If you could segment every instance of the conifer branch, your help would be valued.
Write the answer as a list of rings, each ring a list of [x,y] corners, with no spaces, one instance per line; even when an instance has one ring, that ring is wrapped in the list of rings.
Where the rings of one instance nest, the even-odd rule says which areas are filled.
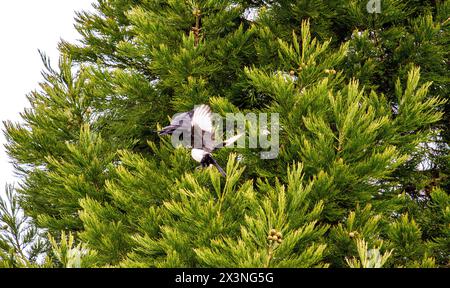
[[[201,15],[202,17],[201,11],[199,8],[195,8],[193,11],[193,15],[195,16],[195,26],[191,28],[194,34],[194,47],[198,47],[200,39],[201,23]]]

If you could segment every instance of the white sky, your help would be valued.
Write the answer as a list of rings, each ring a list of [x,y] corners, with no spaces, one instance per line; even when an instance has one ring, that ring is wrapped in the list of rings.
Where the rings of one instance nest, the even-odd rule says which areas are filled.
[[[0,126],[3,131],[2,121],[7,120],[19,121],[19,112],[29,105],[25,96],[31,91],[38,88],[38,84],[42,79],[40,72],[43,68],[38,49],[45,52],[51,58],[52,66],[56,67],[59,56],[57,48],[58,42],[62,39],[73,42],[80,37],[74,26],[74,11],[87,10],[93,10],[91,4],[95,0],[20,0],[8,1],[2,0],[0,4]],[[0,195],[4,194],[5,183],[13,184],[16,180],[3,146],[5,142],[4,135],[0,132]]]

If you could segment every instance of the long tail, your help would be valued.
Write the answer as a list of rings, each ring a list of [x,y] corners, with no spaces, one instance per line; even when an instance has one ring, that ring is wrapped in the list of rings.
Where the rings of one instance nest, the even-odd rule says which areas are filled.
[[[218,170],[222,175],[222,176],[226,178],[226,176],[227,176],[225,172],[222,168],[213,157],[210,157],[212,163]]]

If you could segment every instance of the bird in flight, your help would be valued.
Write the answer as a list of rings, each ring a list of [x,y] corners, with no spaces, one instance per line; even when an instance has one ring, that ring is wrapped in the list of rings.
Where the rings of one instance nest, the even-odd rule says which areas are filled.
[[[229,146],[238,140],[243,134],[243,133],[234,136],[222,142],[217,142],[215,139],[215,130],[212,124],[212,113],[209,106],[204,104],[194,108],[193,110],[178,114],[174,117],[169,125],[158,131],[159,135],[172,135],[176,130],[191,138],[189,147],[191,148],[191,155],[194,160],[200,163],[202,167],[207,167],[211,165],[215,166],[222,175],[226,178],[226,174],[211,154],[218,149]]]

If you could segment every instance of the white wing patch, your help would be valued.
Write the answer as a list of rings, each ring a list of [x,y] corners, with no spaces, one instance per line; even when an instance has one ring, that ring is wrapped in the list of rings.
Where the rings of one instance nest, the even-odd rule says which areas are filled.
[[[202,130],[211,133],[213,133],[212,119],[211,110],[209,106],[205,105],[201,105],[197,107],[196,107],[194,111],[194,114],[192,120],[192,126],[197,126]]]
[[[223,142],[224,147],[225,147],[229,146],[235,142],[244,135],[244,133],[240,133],[240,134],[234,136],[228,139]]]

